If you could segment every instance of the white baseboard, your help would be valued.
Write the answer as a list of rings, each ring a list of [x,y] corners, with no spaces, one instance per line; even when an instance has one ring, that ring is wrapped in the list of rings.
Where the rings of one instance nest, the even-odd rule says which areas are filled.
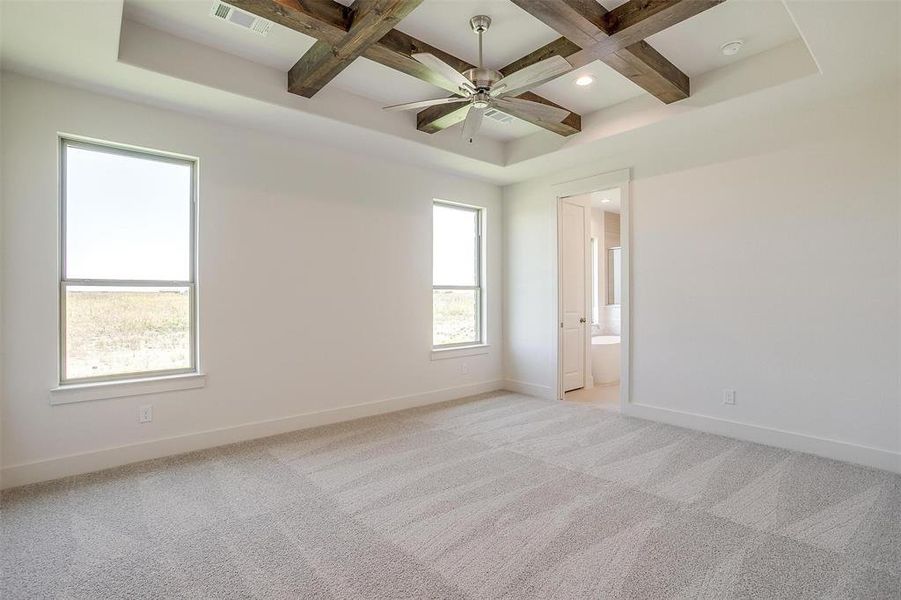
[[[555,400],[555,395],[550,386],[508,379],[503,382],[503,389],[509,391],[546,399]]]
[[[629,403],[623,406],[623,413],[627,415],[665,423],[705,432],[811,454],[897,473],[901,473],[901,453],[794,432],[743,423],[682,411],[642,404]]]
[[[441,389],[433,391],[262,421],[253,422],[231,427],[209,430],[154,440],[4,467],[0,472],[0,488],[5,489],[120,466],[131,463],[178,454],[335,423],[461,398],[482,393],[505,389],[504,381],[496,380]]]

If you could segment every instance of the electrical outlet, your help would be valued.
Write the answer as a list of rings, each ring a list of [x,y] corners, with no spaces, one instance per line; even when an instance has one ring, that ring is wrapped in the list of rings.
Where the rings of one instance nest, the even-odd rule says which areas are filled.
[[[139,407],[139,423],[148,423],[152,421],[153,415],[153,409],[152,405],[143,405]]]
[[[736,393],[734,389],[724,389],[723,392],[723,401],[722,401],[724,405],[735,405],[736,401],[735,397]]]
[[[461,374],[465,374],[464,375],[469,373],[469,370],[468,363],[464,361],[464,362],[461,363]]]

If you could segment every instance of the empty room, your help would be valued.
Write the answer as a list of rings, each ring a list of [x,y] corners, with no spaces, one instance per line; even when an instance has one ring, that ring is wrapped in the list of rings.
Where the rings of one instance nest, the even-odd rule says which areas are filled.
[[[901,600],[901,0],[0,0],[0,599],[284,599]]]

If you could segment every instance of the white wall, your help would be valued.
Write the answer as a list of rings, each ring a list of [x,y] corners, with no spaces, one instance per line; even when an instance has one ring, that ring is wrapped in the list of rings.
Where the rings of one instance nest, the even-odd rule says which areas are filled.
[[[501,192],[496,186],[206,120],[5,73],[2,88],[3,295],[2,467],[7,485],[338,419],[499,388],[501,377]],[[197,390],[51,406],[47,392],[57,384],[57,132],[82,135],[200,157],[199,261],[200,345],[207,387]],[[461,359],[431,361],[431,202],[434,197],[487,208],[487,318],[489,354]],[[390,399],[400,399],[373,407],[355,408],[313,417],[284,418]],[[137,422],[137,406],[152,402],[155,421],[142,426]]]
[[[505,188],[505,375],[521,387],[553,396],[556,360],[554,184],[623,168],[632,168],[632,414],[654,418],[883,467],[900,469],[899,412],[899,255],[899,95],[895,85],[810,106],[802,113],[782,113],[766,123],[711,117],[705,129],[681,130],[675,125],[645,147],[635,147],[582,169]],[[721,405],[723,388],[737,389],[737,405]]]

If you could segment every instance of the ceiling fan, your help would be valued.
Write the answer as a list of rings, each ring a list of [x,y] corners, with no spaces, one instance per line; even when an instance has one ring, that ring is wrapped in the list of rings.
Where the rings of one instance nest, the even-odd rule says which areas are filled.
[[[437,57],[429,53],[412,54],[413,58],[430,69],[437,75],[458,86],[457,97],[442,98],[408,103],[384,107],[388,111],[411,110],[446,104],[468,103],[469,107],[463,126],[463,138],[471,142],[481,125],[483,115],[489,108],[526,120],[539,120],[549,122],[562,122],[569,113],[564,109],[514,97],[514,96],[555,78],[571,70],[573,66],[561,56],[554,56],[531,65],[506,76],[495,70],[484,68],[482,57],[482,34],[488,30],[492,20],[487,16],[479,14],[470,20],[471,29],[479,36],[479,66],[461,73]]]

